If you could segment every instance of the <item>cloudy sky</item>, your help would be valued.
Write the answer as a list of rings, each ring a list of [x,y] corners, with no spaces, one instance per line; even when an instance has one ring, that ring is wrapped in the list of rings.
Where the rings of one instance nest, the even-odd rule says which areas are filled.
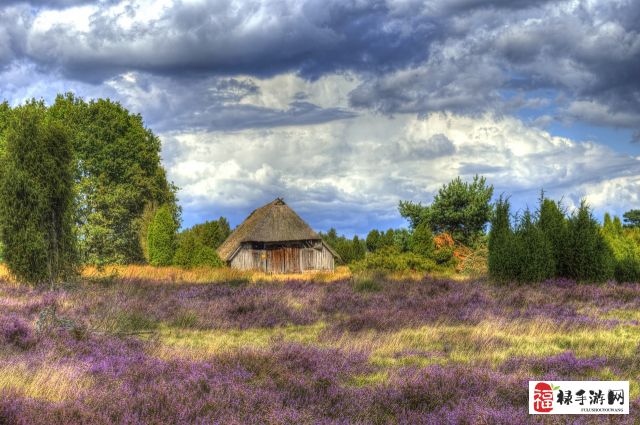
[[[586,196],[599,217],[606,210],[617,214],[640,205],[640,2],[605,0],[566,1],[540,0],[319,0],[230,1],[216,0],[3,0],[0,4],[0,96],[14,105],[34,96],[51,102],[58,92],[72,91],[85,98],[108,97],[143,115],[145,122],[163,141],[163,161],[172,180],[181,188],[179,196],[184,212],[184,227],[224,214],[235,226],[254,208],[281,195],[318,231],[334,227],[345,234],[365,234],[368,229],[406,225],[397,213],[398,200],[431,201],[439,186],[458,175],[470,180],[475,173],[486,176],[498,193],[510,194],[517,208],[533,206],[541,188],[570,207]]]

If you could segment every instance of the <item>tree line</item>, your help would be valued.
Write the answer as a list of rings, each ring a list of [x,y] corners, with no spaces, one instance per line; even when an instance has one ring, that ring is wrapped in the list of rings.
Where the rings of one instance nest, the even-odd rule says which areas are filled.
[[[174,265],[188,267],[223,265],[215,250],[231,232],[229,223],[223,218],[196,225],[179,233],[181,214],[176,195],[177,189],[167,178],[160,161],[160,140],[144,124],[141,115],[131,113],[118,103],[102,99],[86,101],[69,93],[57,96],[52,106],[35,99],[13,108],[6,102],[0,104],[0,240],[4,261],[18,279],[31,283],[54,282],[76,275],[80,264],[122,264],[146,262],[158,266]],[[365,239],[340,237],[333,228],[321,237],[338,252],[344,262],[360,269],[368,268],[430,270],[439,267],[450,267],[456,263],[455,246],[479,250],[488,245],[489,274],[498,281],[538,281],[553,277],[567,277],[580,280],[601,281],[614,278],[620,281],[640,280],[640,209],[626,212],[622,220],[605,216],[604,225],[599,225],[585,201],[573,214],[568,214],[559,203],[542,197],[537,210],[511,216],[509,200],[502,197],[492,204],[493,188],[484,177],[475,176],[470,183],[458,178],[442,186],[429,205],[405,201],[398,203],[399,214],[409,222],[406,229],[371,230]]]
[[[0,104],[0,239],[2,243],[4,261],[19,279],[29,282],[54,282],[75,275],[79,264],[125,264],[145,261],[145,244],[141,244],[141,233],[146,226],[144,211],[153,206],[167,206],[174,224],[180,223],[180,211],[176,197],[176,187],[167,180],[165,171],[160,162],[160,141],[144,124],[140,115],[130,113],[119,103],[102,99],[86,101],[69,93],[57,96],[52,105],[48,106],[43,101],[32,100],[13,108],[6,102]]]
[[[640,281],[640,232],[633,210],[625,214],[626,229],[619,218],[606,214],[602,227],[595,219],[589,206],[584,199],[574,213],[568,214],[559,202],[548,199],[542,193],[537,210],[532,212],[527,209],[520,215],[511,216],[509,200],[501,197],[496,203],[488,241],[489,252],[488,266],[491,276],[498,281],[536,282],[552,278],[567,278],[580,281],[601,282],[614,279],[620,282]]]
[[[430,271],[440,268],[452,268],[457,261],[454,255],[455,247],[464,247],[475,248],[483,243],[486,227],[491,217],[492,211],[491,198],[493,194],[493,186],[488,184],[484,177],[476,176],[471,182],[465,182],[458,178],[442,186],[430,205],[405,201],[399,202],[399,214],[408,221],[408,228],[382,230],[372,229],[363,240],[355,236],[351,239],[337,235],[335,229],[331,229],[327,234],[321,234],[325,241],[335,249],[344,263],[351,264],[353,270],[378,268],[389,270],[407,270]]]

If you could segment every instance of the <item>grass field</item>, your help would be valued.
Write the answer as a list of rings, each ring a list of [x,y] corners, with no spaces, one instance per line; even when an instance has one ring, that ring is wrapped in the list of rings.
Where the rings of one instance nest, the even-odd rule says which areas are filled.
[[[288,423],[516,424],[533,422],[527,412],[527,381],[531,379],[560,380],[631,380],[631,414],[614,422],[640,423],[640,285],[578,285],[569,281],[553,281],[530,286],[499,287],[484,281],[426,277],[417,275],[350,275],[346,269],[334,274],[276,277],[215,270],[190,271],[131,267],[102,270],[85,270],[83,280],[50,292],[17,285],[5,276],[0,285],[0,424],[61,424]],[[548,423],[601,423],[602,417],[548,418]]]

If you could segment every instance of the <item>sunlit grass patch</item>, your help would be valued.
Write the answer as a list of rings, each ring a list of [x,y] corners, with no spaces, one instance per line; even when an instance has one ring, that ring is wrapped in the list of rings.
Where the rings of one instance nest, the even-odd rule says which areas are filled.
[[[158,322],[151,318],[143,312],[135,311],[118,311],[99,320],[95,320],[92,324],[93,330],[114,334],[129,334],[154,331],[159,326]]]
[[[612,328],[566,328],[557,324],[538,320],[506,322],[497,319],[484,321],[476,325],[464,324],[456,325],[438,324],[383,333],[372,331],[355,334],[345,333],[330,344],[344,349],[363,350],[370,350],[372,363],[380,367],[393,367],[410,365],[423,366],[438,364],[457,363],[496,366],[513,357],[542,357],[555,355],[570,350],[578,357],[615,356],[629,357],[637,355],[636,350],[640,341],[640,330],[632,326],[620,326]]]
[[[23,396],[55,402],[76,397],[79,393],[89,389],[93,383],[92,379],[84,375],[70,366],[50,365],[45,364],[38,367],[31,366],[24,363],[11,363],[0,365],[0,391],[5,390],[13,391]]]
[[[389,373],[385,370],[382,370],[371,373],[352,376],[347,382],[346,384],[356,387],[363,387],[372,385],[376,385],[385,383],[388,379]]]
[[[625,321],[636,321],[640,322],[640,310],[636,309],[629,309],[622,308],[618,309],[614,309],[604,312],[599,316],[605,319],[611,319]]]
[[[268,282],[285,282],[291,280],[309,280],[320,283],[329,283],[348,278],[352,275],[347,267],[337,267],[334,272],[313,271],[296,274],[272,274],[257,272],[236,270],[228,267],[218,268],[204,267],[189,269],[177,267],[155,267],[147,265],[112,265],[99,268],[88,266],[84,268],[82,275],[89,280],[108,285],[119,279],[141,279],[159,282],[180,283],[245,283]]]
[[[284,342],[295,342],[305,344],[311,344],[317,341],[320,334],[325,326],[324,323],[319,322],[308,326],[291,326],[268,328],[258,328],[222,330],[200,330],[180,328],[163,325],[158,328],[153,338],[155,344],[152,344],[151,354],[164,359],[185,357],[196,360],[201,360],[212,355],[244,349],[257,349],[266,348],[275,343]]]

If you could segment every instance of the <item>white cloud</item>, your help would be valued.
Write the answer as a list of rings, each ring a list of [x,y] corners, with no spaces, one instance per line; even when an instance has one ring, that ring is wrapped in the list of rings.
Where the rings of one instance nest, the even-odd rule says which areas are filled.
[[[564,197],[565,204],[571,207],[585,196],[599,212],[608,210],[619,213],[637,202],[640,183],[640,160],[615,153],[603,145],[557,137],[514,118],[468,117],[446,114],[431,114],[423,120],[407,113],[390,118],[372,114],[366,114],[353,119],[300,127],[283,127],[267,130],[245,130],[241,132],[204,132],[192,134],[175,134],[164,136],[166,148],[172,153],[168,163],[169,175],[181,188],[180,197],[190,209],[206,216],[231,215],[232,223],[238,223],[249,211],[276,196],[283,196],[305,215],[320,231],[333,226],[346,233],[364,233],[371,227],[403,224],[396,210],[398,200],[430,201],[440,185],[459,175],[469,179],[476,173],[484,175],[496,186],[496,193],[511,192],[516,207],[533,206],[542,187],[554,198]]]

